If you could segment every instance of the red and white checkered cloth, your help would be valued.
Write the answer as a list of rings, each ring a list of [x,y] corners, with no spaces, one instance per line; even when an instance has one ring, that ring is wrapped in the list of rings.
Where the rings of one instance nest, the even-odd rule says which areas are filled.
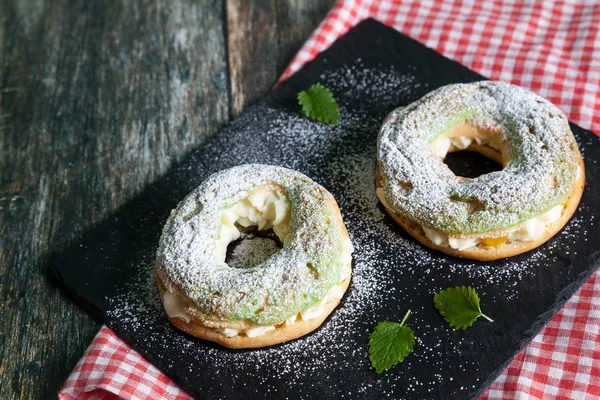
[[[557,105],[571,120],[584,128],[600,133],[600,2],[595,0],[573,1],[460,0],[430,1],[407,0],[385,1],[349,1],[339,0],[324,21],[308,40],[285,71],[281,79],[286,79],[362,20],[372,17],[419,41],[425,45],[491,79],[509,82],[534,91]]]
[[[361,1],[339,0],[326,18],[301,49],[280,79],[286,79],[362,20],[371,16],[491,79],[507,81],[534,91],[551,101],[564,111],[570,119],[585,128],[600,132],[600,3],[596,1],[524,1],[508,0],[486,1],[414,1],[408,0],[386,1]],[[482,399],[538,398],[583,399],[600,398],[600,270],[598,270],[566,304],[486,391]],[[109,328],[103,327],[60,391],[59,399],[187,399],[191,398],[169,379],[124,343]]]

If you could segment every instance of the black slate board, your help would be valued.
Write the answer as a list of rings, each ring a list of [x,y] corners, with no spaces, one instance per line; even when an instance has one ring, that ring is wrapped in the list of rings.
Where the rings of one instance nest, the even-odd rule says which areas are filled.
[[[379,398],[385,395],[395,398],[473,398],[479,395],[600,264],[599,185],[600,168],[593,157],[600,154],[600,140],[590,132],[572,125],[586,162],[587,186],[578,212],[563,231],[537,250],[503,261],[480,263],[448,257],[418,245],[390,220],[374,197],[375,141],[379,124],[394,107],[408,104],[441,85],[484,79],[479,75],[395,31],[369,19],[340,39],[329,49],[272,92],[184,162],[54,260],[51,269],[58,282],[85,307],[196,398]],[[313,335],[268,349],[235,352],[186,336],[170,326],[160,308],[152,281],[152,264],[161,229],[171,208],[210,174],[221,169],[248,162],[282,165],[302,171],[329,189],[338,200],[356,248],[354,281],[340,308]],[[418,338],[414,351],[404,363],[379,376],[369,365],[367,351],[368,333],[382,319],[399,320],[410,307],[414,312],[408,322]],[[479,321],[467,331],[456,332],[448,328],[433,306],[432,295],[442,288],[462,284],[477,287],[484,311],[495,319],[494,323]],[[342,122],[336,128],[306,121],[297,116],[296,93],[316,82],[323,82],[333,90],[342,108]]]

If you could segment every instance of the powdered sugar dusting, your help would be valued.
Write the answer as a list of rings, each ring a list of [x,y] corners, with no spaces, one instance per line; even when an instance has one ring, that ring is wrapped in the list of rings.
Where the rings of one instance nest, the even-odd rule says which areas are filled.
[[[367,69],[359,63],[321,76],[321,82],[333,90],[340,103],[341,119],[339,125],[329,126],[308,121],[292,110],[279,108],[277,100],[257,105],[181,169],[187,174],[203,179],[216,170],[250,162],[259,162],[290,167],[306,174],[329,190],[337,200],[355,248],[351,285],[340,305],[318,330],[302,338],[273,347],[248,351],[230,351],[185,335],[170,326],[164,315],[152,276],[154,254],[150,251],[138,266],[140,279],[133,282],[120,296],[110,299],[112,326],[171,374],[180,378],[188,388],[200,388],[204,397],[290,397],[371,398],[432,397],[455,385],[453,380],[457,373],[467,371],[476,378],[448,395],[472,393],[487,376],[479,372],[480,366],[473,354],[490,352],[489,344],[503,344],[500,332],[507,332],[511,326],[529,324],[531,319],[523,314],[516,319],[507,319],[500,310],[521,308],[521,294],[541,273],[550,280],[553,273],[566,273],[569,264],[558,255],[574,251],[574,237],[587,241],[587,223],[578,219],[572,220],[556,239],[539,249],[506,261],[482,263],[448,257],[418,244],[386,215],[375,194],[376,137],[379,127],[387,114],[397,106],[410,103],[429,89],[415,82],[414,76],[391,69]],[[371,369],[367,351],[368,336],[375,324],[384,319],[399,320],[408,308],[413,311],[407,323],[415,332],[417,339],[414,352],[390,372],[378,375]],[[476,288],[482,300],[482,306],[496,322],[475,324],[468,333],[458,333],[448,328],[433,306],[433,293],[456,284],[468,284]],[[482,333],[494,338],[489,342],[474,341],[473,336]],[[183,360],[190,360],[187,373],[181,374]]]
[[[411,220],[445,233],[456,234],[484,233],[509,228],[523,221],[537,216],[568,199],[574,188],[579,155],[574,138],[569,129],[567,119],[559,109],[546,100],[522,88],[504,83],[487,81],[474,83],[449,85],[435,90],[416,102],[393,112],[381,128],[378,157],[386,199],[393,209]],[[500,132],[502,150],[508,160],[504,169],[471,179],[458,178],[427,148],[438,136],[451,127],[464,121],[483,129],[492,129]],[[473,211],[469,208],[474,200],[481,208]]]
[[[301,173],[288,169],[269,165],[245,164],[224,170],[212,175],[183,199],[170,216],[163,230],[157,253],[157,269],[162,280],[169,290],[178,290],[194,303],[195,307],[189,311],[201,313],[197,317],[202,319],[232,321],[250,320],[259,325],[269,325],[281,322],[323,300],[327,292],[340,281],[343,252],[342,226],[338,218],[334,218],[330,201],[331,195],[320,186]],[[248,269],[231,268],[213,256],[216,243],[226,229],[221,224],[223,209],[252,196],[253,190],[270,184],[282,186],[285,206],[292,209],[289,225],[289,240],[278,253],[258,265]]]
[[[276,241],[272,239],[258,236],[259,237],[250,237],[242,239],[233,250],[231,257],[227,262],[230,267],[237,268],[249,268],[261,264],[278,251],[279,251],[280,247]]]

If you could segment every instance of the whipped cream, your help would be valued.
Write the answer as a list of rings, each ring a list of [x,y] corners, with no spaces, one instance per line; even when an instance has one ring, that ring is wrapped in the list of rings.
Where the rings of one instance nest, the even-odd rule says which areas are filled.
[[[342,284],[351,274],[351,266],[353,247],[349,238],[344,238],[342,244],[342,253],[341,260],[344,264],[340,274],[340,281],[328,291],[324,298],[318,304],[293,315],[282,323],[286,326],[290,326],[299,321],[306,321],[316,319],[322,316],[325,311],[325,307],[329,302],[343,298],[344,290]],[[179,318],[186,322],[191,322],[194,317],[185,311],[185,304],[181,299],[170,292],[166,291],[163,296],[163,305],[168,316],[172,318]],[[266,326],[255,326],[243,330],[231,328],[222,328],[216,329],[228,337],[235,337],[242,333],[251,338],[263,335],[273,330],[277,329],[276,325],[270,325]]]
[[[546,230],[547,226],[557,221],[561,216],[564,208],[562,204],[554,207],[540,215],[524,222],[511,229],[506,230],[507,236],[507,242],[520,241],[533,241],[539,239]],[[481,244],[482,240],[490,238],[485,236],[471,237],[464,237],[464,238],[453,236],[425,226],[421,226],[427,238],[436,245],[444,247],[449,247],[461,251]],[[391,208],[385,199],[383,188],[377,188],[377,196],[386,208]]]
[[[520,241],[533,241],[539,239],[545,232],[548,225],[555,222],[561,217],[563,209],[563,205],[557,205],[546,212],[538,216],[524,222],[518,225],[514,228],[506,231],[507,235],[507,242]],[[423,226],[423,229],[428,239],[438,246],[449,247],[461,251],[479,245],[485,237],[469,237],[463,238],[455,237],[433,229]]]
[[[273,231],[284,245],[289,241],[289,229],[290,203],[282,188],[275,186],[262,186],[252,193],[245,199],[238,202],[231,207],[222,210],[220,234],[215,243],[216,245],[213,254],[216,261],[225,263],[227,247],[231,242],[237,240],[240,236],[240,232],[236,226],[236,223],[243,227],[257,226],[259,230],[273,229]]]
[[[498,145],[492,137],[492,136],[485,135],[475,136],[455,136],[447,137],[443,135],[431,143],[430,147],[436,156],[443,159],[449,151],[465,150],[474,142],[479,145],[485,145],[497,151],[501,151]]]
[[[431,143],[430,147],[436,156],[443,159],[449,151],[462,150],[466,149],[472,144],[485,145],[499,152],[500,147],[493,135],[473,131],[471,127],[467,127],[467,135],[456,135],[452,132],[447,136],[442,135]],[[524,222],[513,228],[506,230],[506,242],[521,241],[533,241],[538,239],[546,232],[546,227],[560,218],[563,210],[563,205],[558,205],[540,215]],[[493,238],[482,236],[456,237],[425,226],[421,226],[428,239],[438,246],[449,247],[461,251],[479,245],[484,245],[483,240]],[[390,208],[385,199],[383,189],[377,188],[377,194],[380,200],[386,207]],[[547,180],[550,187],[554,187],[554,179],[550,176]],[[578,166],[577,175],[578,181],[582,170]]]
[[[181,299],[181,298],[166,290],[163,296],[163,306],[168,316],[172,318],[179,318],[186,322],[190,322],[193,318],[190,314],[185,311],[185,303]]]
[[[268,332],[276,329],[275,326],[271,325],[272,326],[259,326],[252,328],[247,329],[244,331],[246,335],[247,336],[251,338],[263,335]]]

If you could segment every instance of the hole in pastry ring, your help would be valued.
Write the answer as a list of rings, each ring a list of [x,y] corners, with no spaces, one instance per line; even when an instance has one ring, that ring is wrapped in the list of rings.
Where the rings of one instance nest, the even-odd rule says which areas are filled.
[[[349,283],[352,247],[338,207],[332,195],[325,189],[302,174],[285,168],[265,165],[248,164],[228,169],[211,176],[185,198],[171,214],[163,230],[156,259],[156,278],[164,305],[170,320],[176,327],[198,337],[217,342],[229,348],[263,347],[298,337],[317,328],[339,302]],[[273,228],[283,242],[283,247],[264,262],[253,267],[242,269],[230,267],[224,261],[225,257],[219,246],[232,240],[231,230],[235,221],[231,220],[231,210],[238,210],[240,204],[250,204],[250,216],[247,209],[243,217],[233,213],[243,223],[259,218],[263,229]],[[303,320],[302,313],[318,306],[321,312]],[[266,331],[255,336],[244,333],[259,327]],[[288,214],[281,214],[282,201],[288,201]],[[224,333],[232,330],[240,332],[232,336]],[[283,223],[288,223],[288,230],[281,228]],[[176,302],[177,311],[169,311]]]
[[[486,81],[466,84],[454,84],[439,88],[406,107],[394,110],[383,123],[378,138],[378,196],[391,216],[415,238],[428,246],[452,255],[475,259],[489,260],[511,256],[535,248],[558,232],[575,211],[583,190],[585,175],[581,156],[565,115],[548,101],[527,90],[505,83]],[[446,152],[457,148],[477,151],[502,163],[504,169],[471,179],[455,176],[443,162]],[[556,215],[561,215],[544,226],[545,230],[522,240],[502,241],[521,228],[552,211]],[[447,244],[448,238],[474,242],[473,246],[455,249]],[[432,238],[438,234],[446,240],[445,244]]]

